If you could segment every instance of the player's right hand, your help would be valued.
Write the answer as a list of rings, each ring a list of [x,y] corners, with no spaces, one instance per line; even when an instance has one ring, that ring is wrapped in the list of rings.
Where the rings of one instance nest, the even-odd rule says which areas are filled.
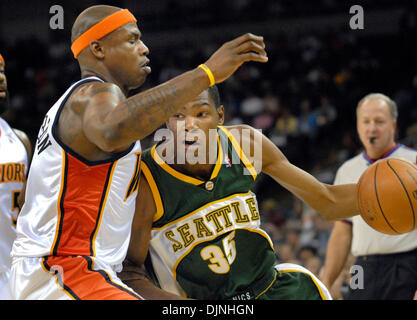
[[[247,33],[231,41],[224,43],[205,63],[207,67],[211,70],[215,79],[216,83],[221,83],[231,76],[243,63],[250,61],[260,62],[264,63],[268,61],[267,52],[266,54],[264,40],[262,36],[257,36],[250,33]]]

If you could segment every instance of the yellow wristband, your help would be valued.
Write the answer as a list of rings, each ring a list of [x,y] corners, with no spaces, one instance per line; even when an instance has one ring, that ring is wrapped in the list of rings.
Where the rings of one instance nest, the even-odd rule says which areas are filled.
[[[211,86],[215,85],[215,81],[214,76],[210,69],[204,64],[201,64],[197,67],[200,68],[205,71],[208,77],[210,82],[210,86]]]

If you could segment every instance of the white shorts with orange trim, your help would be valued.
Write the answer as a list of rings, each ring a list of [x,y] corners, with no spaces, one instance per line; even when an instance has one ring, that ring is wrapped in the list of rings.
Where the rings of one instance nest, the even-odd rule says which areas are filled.
[[[47,257],[15,257],[13,261],[9,283],[9,288],[12,299],[19,300],[143,300],[143,298],[123,283],[117,276],[116,272],[109,266],[92,257],[82,256],[49,256]]]

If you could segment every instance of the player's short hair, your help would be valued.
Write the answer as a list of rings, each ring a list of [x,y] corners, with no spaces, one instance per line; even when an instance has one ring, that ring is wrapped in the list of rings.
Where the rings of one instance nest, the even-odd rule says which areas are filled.
[[[364,102],[370,99],[380,99],[387,103],[388,107],[389,106],[391,118],[396,121],[398,117],[398,108],[396,103],[392,99],[385,95],[380,93],[371,93],[365,96],[358,102],[356,110],[356,115],[358,115],[358,113],[359,109]]]
[[[220,100],[220,96],[219,91],[216,85],[215,85],[208,87],[208,89],[207,90],[210,98],[211,97],[212,101],[213,100],[215,108],[217,109],[221,105]]]

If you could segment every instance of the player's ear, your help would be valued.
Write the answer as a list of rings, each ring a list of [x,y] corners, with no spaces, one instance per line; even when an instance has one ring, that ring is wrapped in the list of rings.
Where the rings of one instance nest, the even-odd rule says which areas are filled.
[[[99,40],[94,40],[90,42],[89,47],[90,50],[95,57],[100,60],[104,58],[104,51],[103,47],[100,42]]]
[[[224,107],[225,106],[221,105],[217,108],[217,112],[219,117],[218,123],[219,125],[223,125],[224,121]]]

